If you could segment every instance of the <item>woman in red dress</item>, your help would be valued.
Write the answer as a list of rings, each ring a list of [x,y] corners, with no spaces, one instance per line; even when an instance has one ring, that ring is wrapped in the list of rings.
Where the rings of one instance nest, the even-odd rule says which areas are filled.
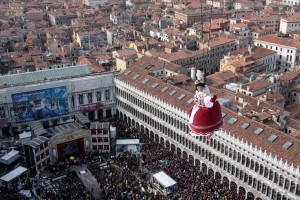
[[[192,137],[193,136],[207,136],[208,140],[213,136],[214,131],[217,131],[223,124],[223,120],[222,116],[221,107],[215,95],[212,97],[210,93],[209,88],[205,85],[204,81],[196,80],[195,84],[196,90],[194,97],[194,104],[189,111],[189,124]]]

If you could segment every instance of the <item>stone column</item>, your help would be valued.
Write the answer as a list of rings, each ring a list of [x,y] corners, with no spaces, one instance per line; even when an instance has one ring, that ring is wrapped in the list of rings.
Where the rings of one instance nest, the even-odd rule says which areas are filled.
[[[98,118],[98,110],[96,110],[94,111],[95,119],[96,121]]]
[[[88,102],[87,93],[84,93],[83,96],[83,104],[88,104]]]
[[[106,116],[106,110],[107,109],[103,108],[103,117],[105,120]]]
[[[74,101],[76,111],[78,108],[79,110],[79,98],[78,94],[75,94],[74,97]]]
[[[73,109],[72,100],[72,96],[69,96],[68,99],[68,107],[69,111],[72,111]],[[75,101],[74,103],[74,108],[75,106]]]
[[[92,103],[96,103],[97,101],[96,91],[95,90],[92,94]]]
[[[110,88],[110,100],[114,100],[113,99],[114,88],[112,88],[114,87]]]

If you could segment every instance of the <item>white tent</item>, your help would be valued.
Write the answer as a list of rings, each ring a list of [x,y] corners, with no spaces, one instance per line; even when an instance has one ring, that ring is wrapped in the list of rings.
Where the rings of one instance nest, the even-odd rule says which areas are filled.
[[[6,165],[8,165],[15,161],[22,156],[19,155],[19,151],[13,150],[11,151],[0,158],[0,162]]]
[[[120,140],[116,140],[116,152],[121,152],[119,151],[123,148],[121,147],[125,147],[127,151],[129,151],[133,153],[138,153],[138,149],[137,147],[140,143],[139,139],[118,139]]]
[[[156,173],[151,176],[151,181],[154,187],[160,191],[163,194],[167,196],[172,194],[175,189],[176,191],[177,186],[177,182],[174,180],[164,172],[163,171],[159,171],[161,172]]]
[[[172,178],[162,171],[161,171],[157,173],[152,176],[164,187],[167,188],[172,186],[176,184],[177,182],[174,180]]]
[[[18,167],[5,175],[0,178],[2,180],[6,182],[9,182],[15,178],[20,176],[21,175],[28,170],[26,169],[28,168],[25,168],[21,166]]]
[[[31,140],[31,132],[28,132],[24,131],[23,133],[19,134],[19,139],[21,142],[23,144]]]

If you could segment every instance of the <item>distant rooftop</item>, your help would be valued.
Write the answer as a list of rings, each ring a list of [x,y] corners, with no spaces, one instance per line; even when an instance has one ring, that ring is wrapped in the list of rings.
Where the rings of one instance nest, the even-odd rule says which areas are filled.
[[[30,72],[15,74],[0,76],[0,87],[11,85],[14,85],[31,83],[49,80],[54,80],[72,77],[77,77],[91,74],[91,72],[88,66],[86,65],[79,65],[81,66],[77,66],[62,68],[45,70]]]

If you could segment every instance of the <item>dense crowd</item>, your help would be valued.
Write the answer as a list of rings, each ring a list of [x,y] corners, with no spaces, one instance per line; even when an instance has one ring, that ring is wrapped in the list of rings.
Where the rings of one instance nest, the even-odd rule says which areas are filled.
[[[52,165],[48,168],[55,174],[65,173],[70,165],[78,165],[85,164],[96,179],[101,189],[102,199],[118,200],[119,199],[145,200],[168,199],[183,199],[226,200],[228,199],[241,200],[245,199],[244,194],[237,194],[236,188],[229,189],[229,183],[222,182],[220,177],[215,177],[212,171],[208,169],[208,174],[201,171],[199,166],[195,166],[179,156],[169,149],[167,149],[162,145],[149,140],[146,134],[142,134],[138,130],[122,120],[116,119],[112,125],[117,127],[117,139],[128,139],[139,138],[141,143],[144,143],[141,149],[141,155],[126,151],[113,157],[108,154],[101,154],[98,152],[93,152],[82,155],[78,155],[73,161],[67,158]],[[38,188],[37,192],[42,198],[59,199],[93,199],[91,193],[86,190],[76,174],[72,174],[68,172],[68,176],[57,183],[59,185],[57,190]],[[159,192],[158,189],[153,186],[150,181],[151,174],[155,173],[161,171],[163,171],[171,177],[177,182],[177,188],[171,196],[166,197]]]
[[[160,144],[155,143],[147,138],[145,134],[140,133],[128,123],[119,120],[115,123],[118,133],[118,138],[132,138],[139,138],[141,143],[145,143],[142,148],[142,173],[140,170],[140,160],[137,155],[126,152],[125,156],[119,156],[115,157],[117,165],[112,165],[97,172],[97,170],[93,170],[92,172],[96,177],[102,189],[104,199],[162,199],[166,198],[159,193],[150,183],[150,175],[156,172],[164,171],[177,182],[177,188],[173,195],[168,197],[170,199],[209,199],[207,200],[232,199],[241,200],[245,199],[244,194],[237,194],[236,188],[229,189],[229,183],[222,182],[220,177],[214,177],[213,171],[208,171],[208,174],[201,171],[199,166],[195,166],[171,151],[166,149]]]
[[[36,190],[37,194],[43,199],[49,199],[53,200],[57,199],[62,200],[94,200],[94,198],[90,192],[86,190],[85,186],[83,184],[79,179],[75,172],[71,172],[73,173],[68,173],[66,178],[63,178],[55,181],[51,183],[51,187],[37,187]]]
[[[19,193],[18,192],[17,186],[12,186],[14,187],[9,188],[6,186],[0,186],[0,199],[7,200],[29,200],[29,198]]]

